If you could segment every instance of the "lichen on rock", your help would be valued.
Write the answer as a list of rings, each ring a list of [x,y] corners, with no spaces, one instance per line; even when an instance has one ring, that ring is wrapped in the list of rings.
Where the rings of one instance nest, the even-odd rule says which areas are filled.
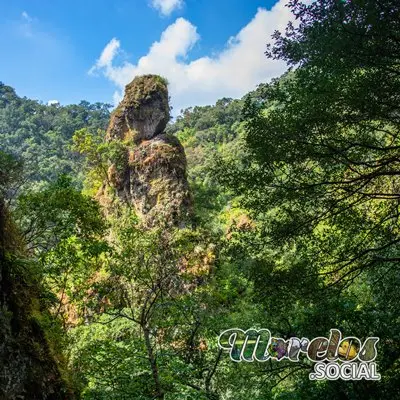
[[[150,227],[162,224],[183,227],[190,222],[192,214],[192,202],[189,187],[186,176],[186,157],[183,147],[177,138],[164,132],[170,117],[170,111],[168,89],[166,80],[156,75],[143,75],[135,78],[125,89],[125,96],[112,115],[106,136],[107,141],[118,141],[123,144],[124,156],[117,162],[112,162],[109,171],[109,182],[115,189],[120,199],[134,206],[137,213],[145,225]]]

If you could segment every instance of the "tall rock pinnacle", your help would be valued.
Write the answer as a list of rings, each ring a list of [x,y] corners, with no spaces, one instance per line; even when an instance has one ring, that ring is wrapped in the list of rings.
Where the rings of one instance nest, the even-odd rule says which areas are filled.
[[[185,227],[191,218],[192,208],[192,202],[186,175],[186,158],[184,150],[178,139],[165,133],[165,129],[170,118],[170,112],[167,82],[161,77],[154,75],[143,75],[135,78],[131,83],[126,86],[124,98],[112,115],[106,137],[107,141],[120,141],[123,145],[124,157],[122,162],[112,164],[109,170],[109,180],[116,190],[119,197],[124,201],[134,206],[145,225],[153,226],[162,224]]]

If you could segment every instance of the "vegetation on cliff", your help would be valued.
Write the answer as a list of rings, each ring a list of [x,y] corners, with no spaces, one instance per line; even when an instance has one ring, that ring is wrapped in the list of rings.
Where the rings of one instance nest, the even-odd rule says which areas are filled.
[[[131,83],[126,86],[124,98],[112,115],[106,137],[111,146],[120,146],[120,157],[110,161],[110,167],[99,197],[108,197],[110,186],[114,189],[121,200],[133,206],[145,225],[150,227],[162,224],[179,226],[183,227],[191,223],[192,203],[187,180],[187,166],[185,152],[178,138],[165,133],[165,129],[170,118],[170,112],[167,82],[162,78],[155,75],[145,75],[134,79]]]
[[[49,312],[48,326],[61,326],[59,345],[83,399],[329,399],[398,399],[400,346],[398,289],[399,283],[398,175],[399,129],[399,6],[392,0],[341,1],[327,0],[304,5],[295,0],[289,4],[300,23],[275,36],[267,56],[285,60],[295,68],[239,100],[221,99],[213,106],[189,108],[169,124],[167,81],[155,76],[138,77],[127,87],[125,98],[111,116],[107,132],[108,106],[98,104],[63,107],[46,106],[17,97],[11,88],[1,85],[1,149],[18,156],[18,160],[1,153],[0,179],[14,182],[22,175],[24,185],[8,185],[4,193],[19,235],[15,245],[29,250],[23,272],[35,275],[41,290],[23,293],[30,305],[36,297]],[[229,328],[268,328],[277,338],[326,336],[331,328],[338,328],[347,336],[379,336],[377,365],[382,381],[309,381],[312,364],[304,357],[298,362],[234,363],[216,346],[219,333]],[[190,224],[160,222],[181,220],[178,209],[190,210]],[[39,354],[47,353],[46,341],[35,344]],[[31,153],[42,157],[35,167],[30,163]],[[33,307],[20,322],[30,330],[29,315]],[[10,281],[19,288],[19,275],[15,273]],[[29,174],[20,174],[21,161]],[[53,143],[59,143],[57,153],[52,152]],[[73,172],[72,178],[57,174]]]
[[[41,399],[75,399],[75,390],[70,375],[67,371],[65,359],[62,354],[63,349],[58,342],[62,336],[59,324],[50,317],[46,302],[42,300],[44,293],[41,289],[39,276],[36,263],[28,255],[21,233],[12,220],[5,200],[5,196],[15,178],[21,171],[21,166],[13,159],[0,152],[1,177],[0,184],[0,344],[0,397],[5,400],[13,400],[18,398]],[[7,170],[7,177],[3,174]]]

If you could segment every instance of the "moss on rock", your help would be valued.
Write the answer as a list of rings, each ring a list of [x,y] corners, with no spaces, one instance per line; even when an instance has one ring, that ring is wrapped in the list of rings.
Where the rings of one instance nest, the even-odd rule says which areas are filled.
[[[115,188],[119,198],[128,203],[133,205],[145,225],[152,226],[163,224],[179,226],[185,226],[190,222],[192,214],[192,201],[186,176],[186,158],[184,148],[176,137],[165,134],[165,129],[170,117],[170,112],[168,90],[166,80],[156,75],[144,75],[136,78],[126,86],[124,98],[112,115],[106,138],[110,141],[117,141],[124,146],[126,157],[124,163],[111,165],[109,172],[109,183]]]
[[[38,285],[30,272],[30,265],[22,259],[23,255],[23,250],[18,244],[17,234],[11,223],[4,206],[4,202],[0,198],[0,372],[0,399],[5,400],[23,399],[40,400],[51,400],[72,399],[76,398],[64,367],[61,352],[56,351],[56,342],[51,336],[51,331],[46,321],[46,311],[40,309]]]
[[[137,143],[143,140],[150,139],[164,131],[170,118],[170,112],[167,81],[159,76],[155,75],[146,75],[137,77],[125,87],[125,94],[123,99],[116,109],[112,114],[107,136],[108,140],[117,139],[124,140],[130,137]]]

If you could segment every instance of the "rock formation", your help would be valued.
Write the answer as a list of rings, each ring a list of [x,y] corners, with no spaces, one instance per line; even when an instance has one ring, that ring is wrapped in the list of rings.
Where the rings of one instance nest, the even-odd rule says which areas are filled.
[[[74,399],[75,397],[73,393],[62,376],[51,341],[46,338],[46,330],[41,326],[45,315],[41,312],[38,299],[39,295],[37,285],[30,278],[26,271],[27,267],[21,260],[23,253],[19,255],[17,235],[9,219],[3,202],[0,197],[0,399],[5,400],[25,399],[36,400],[55,400]]]
[[[149,227],[162,224],[184,227],[190,222],[192,211],[192,203],[189,188],[186,177],[186,158],[184,150],[178,139],[165,133],[165,129],[170,118],[170,112],[167,82],[161,77],[154,75],[146,75],[135,78],[125,89],[125,96],[112,115],[106,137],[107,141],[118,141],[122,146],[122,156],[119,160],[112,163],[109,170],[109,181],[116,190],[119,198],[135,207],[137,213],[145,225]]]

